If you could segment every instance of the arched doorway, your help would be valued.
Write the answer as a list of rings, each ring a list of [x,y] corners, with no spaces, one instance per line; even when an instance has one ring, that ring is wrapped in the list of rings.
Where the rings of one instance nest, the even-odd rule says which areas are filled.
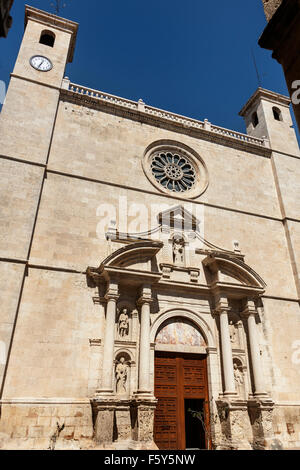
[[[155,342],[155,355],[154,394],[158,401],[155,413],[154,426],[154,440],[159,449],[183,450],[188,449],[203,449],[208,448],[208,442],[209,438],[205,430],[209,429],[209,415],[206,343],[200,331],[192,322],[185,318],[175,317],[164,322],[158,332]],[[193,412],[197,412],[205,422],[194,416]]]

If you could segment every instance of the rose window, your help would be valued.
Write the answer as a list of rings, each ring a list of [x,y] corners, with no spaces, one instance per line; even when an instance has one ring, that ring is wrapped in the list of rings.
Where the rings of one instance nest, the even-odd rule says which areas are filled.
[[[168,190],[175,192],[185,192],[192,189],[196,180],[196,171],[190,161],[185,157],[176,153],[164,152],[155,154],[152,158],[151,167],[152,173],[158,183]]]

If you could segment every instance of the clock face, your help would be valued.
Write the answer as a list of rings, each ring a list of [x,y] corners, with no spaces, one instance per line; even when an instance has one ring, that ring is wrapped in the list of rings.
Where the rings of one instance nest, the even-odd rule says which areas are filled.
[[[51,60],[43,56],[35,55],[37,56],[34,56],[30,59],[30,63],[32,67],[39,71],[46,72],[50,71],[53,67]]]

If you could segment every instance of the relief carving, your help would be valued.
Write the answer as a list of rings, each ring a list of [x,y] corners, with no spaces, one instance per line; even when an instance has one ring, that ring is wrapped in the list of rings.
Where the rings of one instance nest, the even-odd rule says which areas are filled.
[[[138,415],[139,429],[139,439],[140,441],[149,442],[153,440],[153,436],[154,416],[154,409],[152,408],[142,408],[144,409],[139,409]]]
[[[116,378],[116,391],[118,395],[123,395],[127,393],[127,388],[128,370],[128,366],[126,362],[124,357],[121,357],[119,361],[116,366],[115,374]]]

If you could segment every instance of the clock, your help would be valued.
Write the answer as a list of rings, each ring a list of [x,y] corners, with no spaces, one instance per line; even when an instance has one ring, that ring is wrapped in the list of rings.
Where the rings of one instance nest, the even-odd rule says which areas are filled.
[[[42,72],[46,72],[50,71],[53,67],[51,60],[46,57],[38,55],[31,57],[30,62],[31,66],[37,70]]]

